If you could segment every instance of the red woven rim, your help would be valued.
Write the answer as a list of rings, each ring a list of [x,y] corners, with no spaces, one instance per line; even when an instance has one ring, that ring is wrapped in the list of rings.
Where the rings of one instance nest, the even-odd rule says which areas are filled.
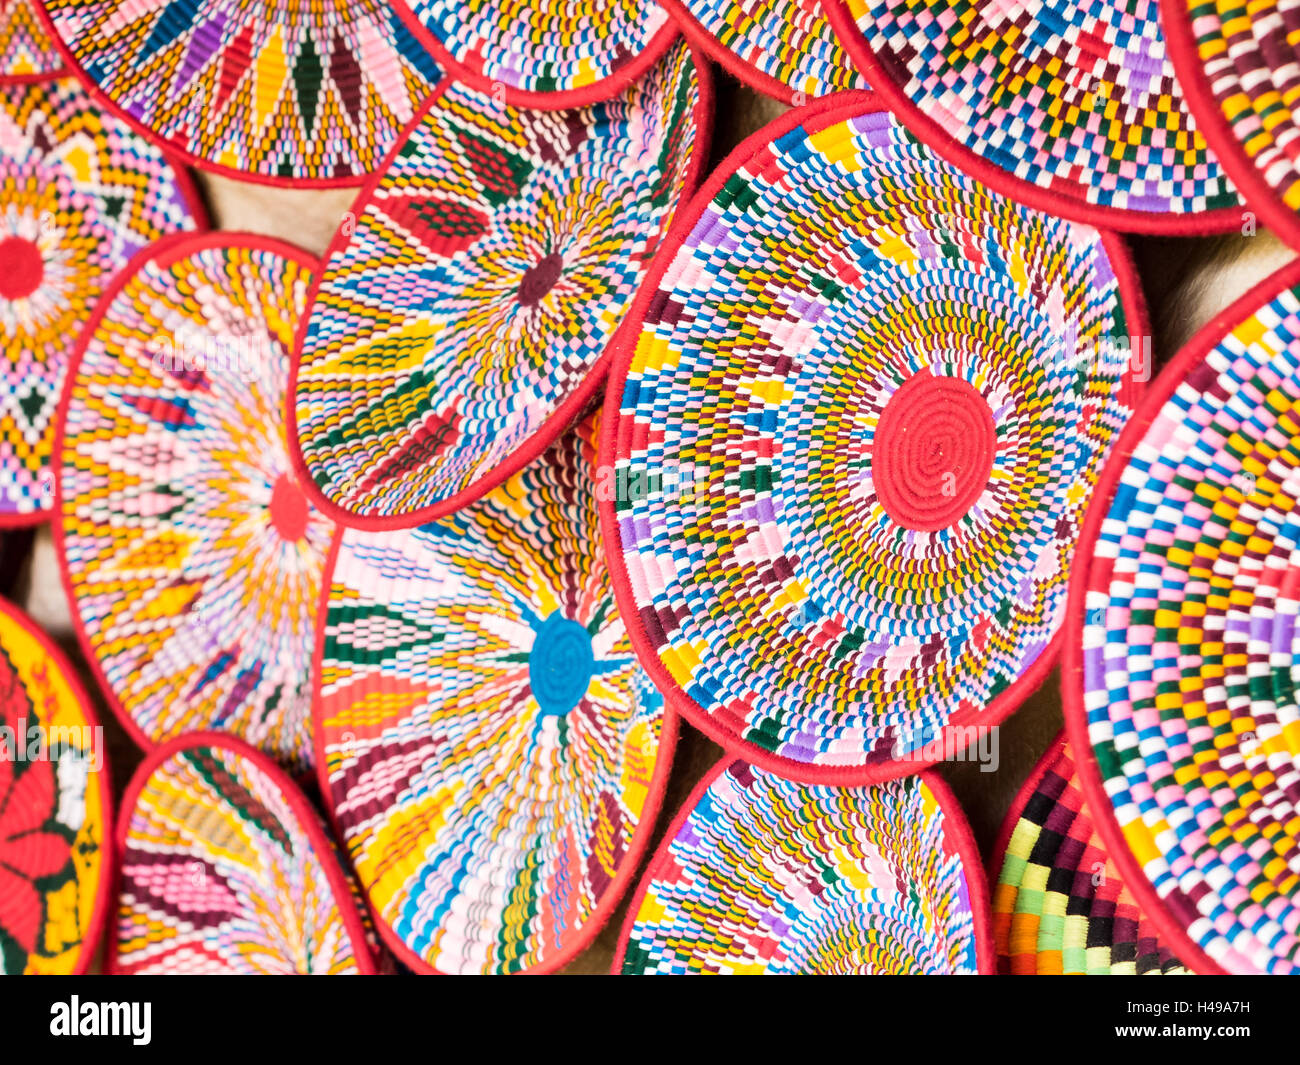
[[[613,333],[603,353],[580,384],[517,449],[486,474],[440,502],[404,514],[388,515],[357,515],[327,497],[316,482],[301,447],[295,398],[302,353],[313,311],[329,262],[352,239],[339,228],[322,256],[321,267],[308,289],[306,310],[298,328],[290,364],[286,416],[289,455],[300,486],[314,508],[341,526],[364,530],[386,530],[408,528],[448,515],[480,499],[540,456],[563,432],[578,420],[604,382],[628,319]],[[700,96],[695,109],[696,141],[684,180],[683,197],[689,197],[697,185],[707,157],[712,130],[713,90],[710,68],[691,44],[691,61],[697,72]],[[447,78],[420,109],[353,202],[355,208],[370,200],[403,145],[453,82]],[[660,245],[672,229],[664,229]]]
[[[453,56],[446,46],[433,35],[404,0],[391,0],[391,6],[415,38],[454,79],[480,92],[491,95],[498,90],[506,103],[512,106],[542,110],[560,110],[576,108],[610,99],[635,83],[662,57],[678,34],[677,26],[670,20],[661,28],[638,55],[623,67],[601,79],[581,88],[542,92],[519,89],[494,80],[468,67]]]
[[[903,124],[935,153],[998,192],[1038,210],[1069,220],[1130,233],[1154,235],[1187,236],[1226,233],[1240,228],[1243,208],[1229,207],[1191,214],[1154,213],[1090,204],[1083,197],[1046,189],[1017,177],[974,152],[922,111],[893,79],[889,68],[879,60],[849,11],[846,0],[821,0],[825,13],[847,53]]]
[[[1202,973],[1225,974],[1226,970],[1210,959],[1169,911],[1133,855],[1115,817],[1088,734],[1083,687],[1082,635],[1087,587],[1100,528],[1110,508],[1121,475],[1152,422],[1185,378],[1224,337],[1279,292],[1300,285],[1300,260],[1289,263],[1218,314],[1169,362],[1120,436],[1100,478],[1082,526],[1079,547],[1071,577],[1065,625],[1068,649],[1060,677],[1067,735],[1072,746],[1076,769],[1094,824],[1129,888],[1180,961]]]
[[[23,610],[5,599],[0,599],[0,611],[33,638],[64,677],[71,693],[77,702],[92,736],[92,751],[100,756],[99,791],[103,815],[100,876],[91,916],[71,975],[84,975],[94,960],[107,916],[110,899],[116,896],[114,888],[116,872],[115,853],[111,838],[114,819],[108,751],[100,745],[100,723],[79,676],[64,653],[53,641]]]
[[[958,800],[945,781],[935,773],[927,770],[916,775],[929,788],[944,816],[944,837],[953,842],[953,852],[961,862],[973,919],[977,969],[980,975],[996,974],[996,959],[992,937],[988,886],[973,833]],[[652,882],[672,859],[670,848],[679,831],[713,783],[735,762],[746,760],[724,755],[698,782],[676,813],[645,871],[629,906],[611,968],[611,974],[620,976],[626,952],[639,910]]]
[[[1293,248],[1300,250],[1300,217],[1283,203],[1277,191],[1269,185],[1235,136],[1215,99],[1198,53],[1185,2],[1181,0],[1159,0],[1169,55],[1189,106],[1203,134],[1225,171],[1246,199],[1248,208],[1253,210]]]
[[[100,688],[111,711],[138,747],[149,753],[159,744],[144,733],[123,705],[108,679],[90,641],[80,613],[68,561],[68,551],[62,518],[63,504],[62,478],[59,474],[64,443],[66,417],[76,379],[87,347],[115,298],[146,263],[152,261],[164,267],[192,252],[213,248],[244,248],[269,252],[298,263],[314,273],[318,270],[318,263],[310,254],[283,241],[250,233],[218,230],[207,232],[173,234],[143,249],[118,273],[100,298],[79,338],[68,366],[56,416],[56,432],[51,460],[59,465],[54,470],[51,526],[61,581],[80,649]]]
[[[665,699],[658,753],[645,804],[620,868],[572,943],[542,964],[520,971],[517,975],[545,975],[559,970],[588,948],[613,914],[639,867],[650,842],[666,792],[679,732],[678,718],[669,702]],[[331,825],[342,849],[347,852],[347,841],[337,819],[325,756],[321,680],[329,596],[344,531],[338,528],[335,533],[324,567],[316,637],[312,663],[312,731],[319,791]],[[371,903],[369,889],[361,885],[374,926],[388,949],[407,967],[418,973],[430,975],[444,975],[411,950]]]
[[[246,760],[271,779],[285,797],[324,871],[351,943],[358,967],[363,975],[378,975],[377,961],[367,940],[364,924],[354,903],[352,890],[318,814],[283,769],[267,756],[243,741],[224,733],[201,731],[178,736],[152,750],[136,770],[124,794],[115,835],[115,852],[119,883],[132,814],[140,793],[155,769],[177,752],[199,747],[214,748],[232,753]],[[105,967],[108,974],[122,974],[118,962],[120,941],[118,925],[115,921],[110,927]]]
[[[968,749],[1019,707],[1041,684],[1056,663],[1065,635],[1060,628],[1040,655],[1017,679],[976,714],[956,713],[920,755],[859,766],[811,765],[762,750],[699,706],[669,673],[648,637],[632,591],[623,554],[614,499],[599,500],[602,534],[618,606],[641,664],[675,711],[733,756],[798,782],[847,786],[873,784],[915,772],[940,760],[944,752]],[[692,199],[676,215],[615,341],[613,362],[606,388],[599,451],[599,467],[612,469],[617,437],[621,398],[646,310],[677,252],[708,205],[734,172],[764,147],[800,125],[812,133],[856,115],[886,110],[873,92],[855,91],[832,94],[789,112],[742,141],[711,174]],[[1110,260],[1130,334],[1140,340],[1150,335],[1145,304],[1128,249],[1118,235],[1105,230],[1099,232]],[[1128,383],[1136,402],[1146,384],[1131,376]]]

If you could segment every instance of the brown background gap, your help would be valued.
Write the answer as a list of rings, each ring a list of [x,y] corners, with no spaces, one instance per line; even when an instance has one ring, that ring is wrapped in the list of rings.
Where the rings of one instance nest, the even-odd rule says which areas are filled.
[[[1276,238],[1261,229],[1257,235],[1210,238],[1135,238],[1131,242],[1150,310],[1157,368],[1216,313],[1294,256]],[[1062,725],[1058,671],[1053,671],[1039,690],[1001,727],[998,771],[982,774],[976,762],[952,763],[939,768],[959,796],[984,855],[989,853],[1013,796]],[[355,197],[355,190],[283,190],[200,174],[200,180],[216,228],[274,235],[321,255]],[[10,532],[0,537],[0,592],[24,606],[70,653],[93,692],[94,684],[81,661],[71,627],[48,527]],[[715,166],[744,138],[788,109],[747,89],[716,68],[717,106],[711,166]],[[668,823],[696,783],[721,754],[718,747],[684,724],[676,761],[647,859],[661,840]],[[117,801],[141,755],[100,700],[99,710],[106,730]],[[591,947],[568,967],[571,972],[608,972],[632,889]]]

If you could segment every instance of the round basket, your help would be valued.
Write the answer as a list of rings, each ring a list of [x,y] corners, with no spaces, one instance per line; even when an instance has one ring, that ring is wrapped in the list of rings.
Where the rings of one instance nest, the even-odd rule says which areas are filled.
[[[628,974],[970,974],[993,972],[986,889],[973,838],[960,807],[945,784],[931,774],[856,789],[796,784],[740,761],[723,760],[699,785],[681,810],[648,868],[629,912],[613,971]]]
[[[790,113],[740,146],[678,218],[632,310],[607,391],[602,460],[611,481],[600,505],[615,587],[638,654],[674,707],[735,755],[795,779],[845,784],[870,783],[956,756],[1013,710],[1052,665],[1077,527],[1099,467],[1140,388],[1147,330],[1127,254],[1118,240],[1005,200],[931,154],[865,94],[841,95]]]
[[[464,83],[504,104],[535,109],[576,108],[617,96],[641,78],[667,50],[677,33],[658,0],[547,0],[393,0],[418,40]]]
[[[660,0],[688,38],[744,84],[784,102],[800,104],[838,90],[866,88],[866,82],[851,63],[823,14],[820,0],[753,0],[744,4],[726,0]]]
[[[993,931],[999,973],[1015,975],[1112,975],[1184,974],[1188,972],[1170,952],[1127,888],[1095,829],[1084,802],[1070,746],[1062,734],[1048,750],[1011,805],[991,864]]]
[[[137,258],[104,297],[82,339],[62,402],[55,532],[66,588],[84,649],[123,724],[145,748],[183,732],[219,728],[259,746],[296,771],[311,767],[311,664],[322,570],[334,526],[312,509],[292,476],[283,428],[289,353],[315,262],[290,246],[248,235],[215,233],[160,241]]]
[[[267,3],[255,0],[44,0],[44,18],[69,67],[79,73],[103,103],[139,130],[163,142],[192,165],[244,180],[302,188],[360,184],[376,167],[443,74],[387,0],[330,0],[324,3]]]
[[[1300,134],[1300,107],[1295,103],[1300,80],[1300,47],[1295,33],[1300,25],[1300,6],[1292,0],[1276,0],[1240,5],[1194,3],[1187,0],[1161,0],[1161,11],[1168,34],[1170,57],[1198,123],[1224,169],[1266,223],[1294,247],[1300,248],[1300,158],[1296,150]]]
[[[83,974],[94,960],[111,893],[112,865],[107,845],[107,826],[111,819],[110,777],[103,735],[91,704],[66,658],[24,613],[0,599],[0,974]]]
[[[305,322],[293,379],[295,439],[300,471],[321,510],[351,527],[400,528],[443,515],[471,502],[539,455],[585,408],[603,379],[607,350],[678,202],[692,188],[706,150],[709,91],[687,46],[678,42],[651,72],[616,100],[569,112],[521,110],[457,85],[433,102],[361,197],[330,249]]]
[[[1198,130],[1166,52],[1157,0],[1112,0],[1082,5],[1070,0],[934,4],[928,0],[823,0],[827,15],[851,57],[908,128],[939,153],[989,185],[1030,206],[1068,218],[1132,232],[1184,234],[1232,231],[1243,225],[1241,199]]]
[[[316,715],[320,784],[384,936],[402,961],[421,972],[553,972],[584,950],[616,905],[649,839],[668,774],[676,733],[675,720],[635,659],[613,597],[600,546],[596,510],[595,423],[589,420],[564,436],[548,453],[469,509],[417,529],[376,533],[344,529],[335,546],[321,614]]]
[[[41,22],[31,0],[0,0],[0,83],[41,80],[60,73],[63,65],[61,57]]]
[[[51,459],[58,401],[71,351],[98,298],[133,254],[163,235],[206,225],[204,212],[184,170],[124,124],[102,112],[73,79],[0,82],[0,339],[6,354],[0,386],[0,527],[35,523],[48,518],[52,503]]]
[[[1300,609],[1296,499],[1300,487],[1300,267],[1292,263],[1216,317],[1166,368],[1123,435],[1100,482],[1082,534],[1069,605],[1069,652],[1063,686],[1067,724],[1089,810],[1124,879],[1177,958],[1201,972],[1284,973],[1300,971],[1300,717],[1296,619]]]
[[[107,964],[110,973],[128,975],[375,974],[374,938],[357,906],[358,894],[340,864],[318,815],[288,777],[260,752],[225,735],[199,732],[174,739],[148,755],[128,787],[116,830],[121,870],[116,920],[110,936]]]

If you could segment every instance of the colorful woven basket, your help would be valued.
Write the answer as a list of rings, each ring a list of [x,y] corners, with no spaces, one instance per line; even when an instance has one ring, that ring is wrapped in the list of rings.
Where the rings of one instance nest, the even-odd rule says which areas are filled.
[[[78,70],[105,104],[135,126],[165,142],[190,163],[247,180],[303,186],[357,185],[373,170],[444,75],[389,3],[378,0],[329,0],[323,3],[265,3],[258,0],[44,0],[45,18],[70,66]]]
[[[0,379],[0,526],[34,523],[48,517],[52,500],[50,464],[58,399],[73,344],[97,299],[132,255],[164,234],[205,225],[203,211],[183,169],[118,120],[102,112],[73,79],[24,79],[0,84],[0,338],[6,354]]]
[[[112,866],[105,854],[110,807],[110,777],[103,738],[91,705],[66,659],[30,619],[8,603],[0,600],[0,974],[63,974],[84,972],[92,963],[111,894]]]
[[[634,306],[607,392],[602,464],[611,474],[601,507],[620,607],[639,655],[675,708],[737,756],[797,779],[846,784],[874,782],[956,754],[1010,712],[1051,666],[1079,520],[1097,471],[1140,388],[1129,337],[1147,334],[1130,265],[1118,240],[1031,210],[991,192],[921,146],[866,94],[842,95],[787,114],[739,148],[678,218]]]
[[[127,790],[117,828],[121,873],[116,921],[110,940],[108,967],[112,973],[137,975],[252,974],[370,975],[376,971],[373,937],[357,907],[358,891],[345,873],[316,812],[287,776],[257,750],[221,734],[195,733],[175,739],[153,752],[140,767]]]
[[[571,112],[518,110],[464,87],[453,86],[431,106],[358,201],[356,224],[343,227],[331,248],[300,343],[293,387],[299,469],[321,510],[351,526],[380,528],[413,525],[469,503],[535,458],[584,409],[602,380],[606,352],[678,202],[692,186],[706,151],[708,92],[689,49],[679,42],[643,80],[618,99]]]
[[[1050,748],[1014,800],[997,845],[991,871],[997,874],[992,889],[993,932],[999,973],[1016,975],[1184,974],[1188,972],[1170,952],[1127,888],[1095,829],[1084,803],[1070,747],[1063,734]]]
[[[1178,234],[1235,230],[1242,225],[1241,199],[1197,129],[1166,53],[1157,0],[1100,0],[1082,5],[1072,0],[956,0],[823,0],[829,19],[849,53],[902,121],[936,151],[998,190],[1030,206],[1069,218],[1129,231]]]
[[[1300,265],[1291,264],[1221,314],[1167,367],[1117,445],[1085,523],[1071,594],[1065,697],[1067,726],[1090,811],[1126,882],[1175,954],[1196,970],[1244,973],[1300,972],[1300,710],[1296,634],[1300,587],[1295,559],[1300,532]]]
[[[403,962],[418,970],[452,973],[554,971],[584,949],[615,907],[647,844],[667,778],[676,731],[661,698],[637,664],[612,596],[596,519],[595,423],[589,419],[522,472],[469,509],[417,529],[378,533],[343,530],[334,552],[322,613],[316,718],[320,784],[385,937]]]
[[[31,0],[0,0],[0,82],[39,80],[60,73],[63,65],[62,59],[41,22]]]
[[[1161,9],[1169,41],[1170,57],[1200,128],[1225,170],[1269,226],[1295,247],[1300,248],[1300,103],[1296,103],[1300,84],[1300,4],[1293,0],[1263,0],[1208,3],[1204,0],[1162,0]]]
[[[865,81],[851,63],[827,21],[818,0],[660,0],[690,40],[744,83],[784,102],[800,104],[834,91],[866,87]]]
[[[83,646],[115,708],[133,736],[146,747],[182,732],[211,728],[237,734],[299,771],[311,766],[310,673],[323,566],[334,526],[311,508],[290,472],[283,419],[289,353],[315,263],[292,247],[257,237],[218,233],[169,239],[144,252],[106,295],[85,334],[63,399],[56,532],[65,581]]]
[[[796,784],[740,761],[724,760],[702,781],[675,820],[647,870],[629,912],[613,971],[628,974],[970,974],[993,972],[986,889],[974,842],[959,805],[943,782],[930,774],[858,789]]]
[[[531,108],[575,108],[616,96],[642,77],[668,48],[677,32],[656,0],[547,0],[393,0],[417,38],[464,83],[502,103]]]

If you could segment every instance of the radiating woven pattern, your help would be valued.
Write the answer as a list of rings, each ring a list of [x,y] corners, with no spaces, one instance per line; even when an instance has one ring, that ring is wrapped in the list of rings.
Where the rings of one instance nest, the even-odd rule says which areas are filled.
[[[56,409],[71,349],[94,304],[115,273],[143,246],[163,235],[195,224],[173,168],[161,153],[123,123],[102,112],[74,80],[63,79],[41,83],[0,85],[0,337],[5,353],[0,380],[0,523],[35,519],[52,506],[52,484],[49,472]]]
[[[974,920],[961,858],[949,841],[945,815],[922,778],[913,778],[860,789],[799,785],[737,761],[715,778],[647,871],[648,885],[626,936],[622,967],[624,974],[849,974],[973,974],[977,971]]]
[[[257,0],[47,0],[45,5],[55,27],[85,73],[121,109],[180,150],[204,162],[268,178],[347,180],[373,171],[442,74],[386,0],[316,0],[312,3],[264,2]]]
[[[1238,145],[1265,184],[1293,211],[1300,211],[1300,36],[1300,4],[1293,0],[1265,0],[1247,4],[1244,0],[1183,0],[1169,5],[1190,28],[1195,60],[1200,64],[1211,99]]]
[[[549,0],[545,4],[529,0],[406,0],[416,17],[459,63],[484,79],[514,89],[539,93],[557,93],[584,89],[620,71],[640,55],[667,21],[667,15],[655,0]]]
[[[1155,416],[1127,464],[1100,529],[1086,583],[1082,652],[1084,707],[1101,781],[1132,855],[1171,916],[1208,958],[1231,972],[1300,972],[1300,825],[1295,808],[1300,786],[1300,708],[1297,704],[1297,644],[1300,465],[1300,290],[1283,290],[1234,328],[1185,378]]]
[[[812,133],[798,125],[762,147],[727,180],[676,251],[650,301],[617,403],[621,420],[610,454],[621,554],[646,649],[719,737],[805,767],[870,767],[864,778],[897,772],[899,756],[923,756],[945,725],[968,726],[1041,656],[1061,623],[1068,563],[1098,466],[1130,408],[1128,329],[1112,264],[1098,232],[1034,212],[991,193],[924,149],[885,114],[840,109]]]
[[[633,839],[643,835],[643,813],[655,807],[664,702],[637,664],[613,600],[596,523],[594,426],[587,423],[470,509],[417,529],[378,533],[344,531],[329,593],[318,713],[328,797],[352,860],[376,913],[415,957],[442,972],[505,972],[550,967],[587,941],[586,924],[621,874],[631,875]]]
[[[1141,212],[1184,214],[1238,205],[1239,199],[1195,127],[1168,59],[1156,0],[1032,0],[1022,3],[988,0],[837,0],[843,2],[877,57],[916,107],[958,142],[992,164],[1032,184],[1093,204]]]
[[[123,844],[114,966],[124,974],[292,974],[345,975],[359,973],[357,949],[340,908],[354,906],[351,895],[337,898],[323,863],[337,860],[331,852],[319,853],[287,791],[294,786],[280,774],[272,775],[238,751],[207,744],[174,749],[152,770],[135,799]]]
[[[458,86],[448,91],[411,133],[381,181],[363,200],[352,239],[329,259],[315,300],[298,370],[295,400],[300,451],[324,497],[351,513],[367,517],[401,515],[438,505],[472,486],[536,435],[556,409],[586,381],[623,318],[655,245],[682,197],[695,150],[695,111],[700,89],[689,51],[679,44],[639,85],[615,100],[570,112],[531,111],[496,105],[491,98]]]
[[[97,945],[90,936],[108,871],[104,866],[107,778],[102,736],[96,736],[95,718],[62,662],[54,658],[30,621],[6,604],[0,604],[0,974],[65,974],[84,970]]]
[[[56,72],[63,68],[62,60],[36,15],[32,0],[0,0],[0,77],[28,77]]]
[[[311,663],[322,566],[334,526],[311,510],[289,472],[283,417],[288,355],[311,276],[301,261],[249,246],[218,246],[212,239],[188,251],[183,246],[148,260],[115,297],[91,339],[71,387],[61,462],[62,536],[67,574],[81,627],[113,697],[141,735],[156,742],[183,732],[212,727],[236,734],[298,769],[310,766]]]
[[[1096,831],[1085,805],[1069,745],[1060,742],[1049,751],[1036,771],[1037,783],[1009,813],[1012,825],[992,896],[994,937],[1000,973],[1019,975],[1183,974],[1187,972],[1161,940],[1127,888]]]
[[[669,10],[677,8],[699,23],[700,27],[746,64],[792,90],[812,98],[837,90],[866,87],[865,80],[858,74],[831,29],[817,0],[673,0]]]

